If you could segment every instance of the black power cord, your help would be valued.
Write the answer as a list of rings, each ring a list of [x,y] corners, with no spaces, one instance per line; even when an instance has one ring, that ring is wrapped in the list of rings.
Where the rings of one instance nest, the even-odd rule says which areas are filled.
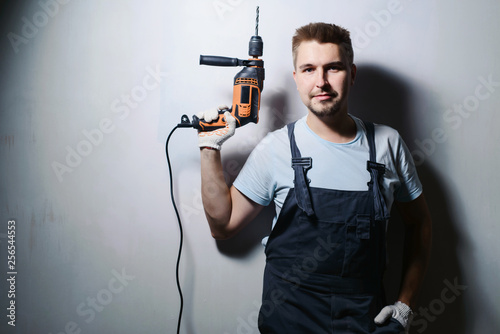
[[[180,298],[180,307],[177,328],[177,334],[179,334],[180,330],[183,308],[183,304],[184,304],[182,291],[180,283],[179,275],[179,271],[180,261],[183,243],[183,230],[181,220],[175,202],[173,190],[173,181],[171,165],[168,150],[168,144],[171,137],[174,131],[178,128],[183,126],[179,124],[174,127],[168,136],[166,143],[165,149],[168,167],[169,172],[170,186],[170,193],[173,206],[177,217],[180,233],[180,240],[177,260],[176,267],[176,281],[179,294]]]

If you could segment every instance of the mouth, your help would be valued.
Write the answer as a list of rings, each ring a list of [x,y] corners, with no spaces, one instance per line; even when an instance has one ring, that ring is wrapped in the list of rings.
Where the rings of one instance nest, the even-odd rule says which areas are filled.
[[[312,97],[318,100],[321,101],[329,100],[335,97],[337,95],[333,94],[322,93],[320,94],[315,95]]]

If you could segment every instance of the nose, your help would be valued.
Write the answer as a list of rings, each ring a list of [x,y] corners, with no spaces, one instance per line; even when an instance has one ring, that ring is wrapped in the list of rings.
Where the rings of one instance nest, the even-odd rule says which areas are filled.
[[[317,77],[316,78],[316,85],[319,89],[320,88],[327,86],[328,84],[327,76],[325,75],[328,73],[321,68],[319,68],[316,72]]]

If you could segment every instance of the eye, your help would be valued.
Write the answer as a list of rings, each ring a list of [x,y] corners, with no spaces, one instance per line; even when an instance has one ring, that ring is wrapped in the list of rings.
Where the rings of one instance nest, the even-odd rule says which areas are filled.
[[[302,71],[305,73],[311,73],[315,70],[312,68],[306,68]]]

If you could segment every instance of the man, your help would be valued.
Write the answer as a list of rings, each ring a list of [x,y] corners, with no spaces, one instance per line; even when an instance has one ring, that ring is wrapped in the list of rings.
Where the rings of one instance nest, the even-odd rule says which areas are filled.
[[[294,77],[299,94],[308,111],[306,116],[284,128],[269,134],[254,150],[232,186],[228,187],[223,176],[220,152],[221,144],[234,133],[234,118],[226,112],[227,127],[212,133],[200,133],[202,192],[204,207],[213,237],[219,239],[230,238],[256,217],[263,207],[274,201],[277,213],[270,236],[265,240],[266,264],[262,307],[259,316],[260,333],[399,333],[409,327],[409,318],[428,263],[431,238],[431,219],[411,156],[398,133],[387,126],[366,123],[348,113],[348,95],[356,75],[351,42],[348,31],[334,24],[314,23],[297,29],[293,39]],[[388,214],[394,202],[405,221],[405,246],[402,279],[398,300],[394,305],[385,306],[382,279],[386,261],[385,236]],[[217,116],[217,110],[199,115],[209,121]]]

